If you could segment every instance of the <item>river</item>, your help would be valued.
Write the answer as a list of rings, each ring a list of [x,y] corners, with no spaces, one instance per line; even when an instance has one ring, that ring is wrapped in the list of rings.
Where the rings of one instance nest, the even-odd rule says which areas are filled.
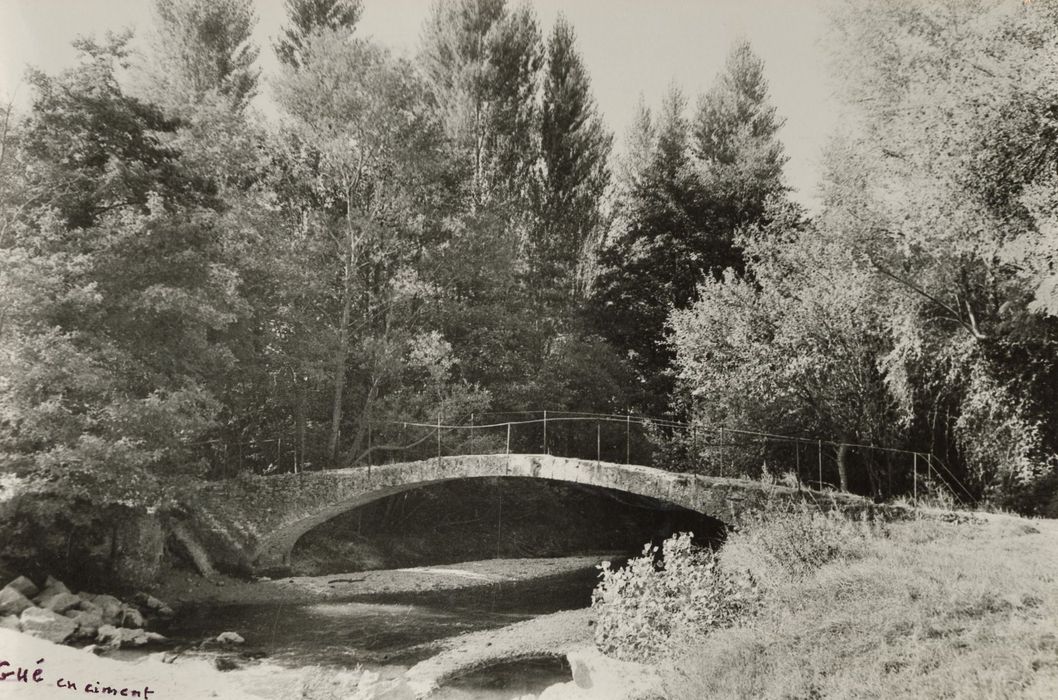
[[[273,662],[292,667],[315,665],[343,668],[361,667],[379,672],[383,678],[397,677],[415,663],[438,652],[438,641],[464,633],[492,629],[547,613],[587,607],[599,573],[594,566],[526,581],[504,581],[455,590],[361,595],[352,600],[306,604],[201,605],[181,615],[163,631],[174,641],[191,644],[226,631],[236,631],[246,639],[246,648],[263,651]],[[541,692],[546,686],[570,680],[570,670],[563,659],[542,659],[490,667],[452,682],[434,697],[497,699]]]

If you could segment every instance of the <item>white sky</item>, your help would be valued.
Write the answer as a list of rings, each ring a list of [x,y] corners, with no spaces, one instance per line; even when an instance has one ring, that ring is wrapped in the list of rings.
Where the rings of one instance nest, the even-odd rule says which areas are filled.
[[[764,61],[773,100],[786,123],[781,135],[788,152],[787,179],[801,202],[815,208],[823,145],[837,124],[837,108],[827,73],[828,60],[823,40],[826,23],[821,0],[532,0],[545,37],[560,10],[576,29],[579,49],[590,73],[602,117],[617,136],[617,150],[621,150],[641,94],[649,106],[657,105],[665,89],[674,82],[694,101],[715,80],[733,40],[745,36]],[[69,42],[79,34],[100,34],[108,29],[133,28],[140,37],[151,29],[151,0],[0,0],[0,97],[24,104],[28,88],[19,82],[28,64],[52,73],[70,64],[75,56]],[[429,0],[365,0],[365,11],[359,30],[400,52],[415,52]],[[284,21],[283,0],[256,0],[259,23],[256,34],[261,50],[261,65],[266,76],[277,65],[270,45]]]

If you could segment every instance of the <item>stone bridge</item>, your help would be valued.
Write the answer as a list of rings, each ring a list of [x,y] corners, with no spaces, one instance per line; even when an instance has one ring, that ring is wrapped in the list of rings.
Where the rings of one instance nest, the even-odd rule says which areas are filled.
[[[503,454],[435,458],[423,461],[259,477],[247,477],[206,485],[186,500],[181,515],[171,519],[172,531],[191,553],[200,569],[214,566],[241,574],[288,570],[292,549],[299,538],[311,529],[358,506],[403,491],[450,480],[495,477],[515,477],[557,480],[622,492],[685,508],[737,527],[745,516],[759,511],[770,498],[791,501],[811,500],[849,510],[871,509],[871,503],[859,497],[800,490],[753,481],[677,473],[654,468],[543,455]]]

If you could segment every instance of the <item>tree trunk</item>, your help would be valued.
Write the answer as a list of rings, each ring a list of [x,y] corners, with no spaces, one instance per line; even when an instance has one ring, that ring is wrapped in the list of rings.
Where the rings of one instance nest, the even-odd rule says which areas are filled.
[[[346,366],[349,348],[349,327],[353,301],[353,280],[355,273],[355,251],[353,226],[350,213],[347,220],[347,246],[342,297],[342,308],[339,323],[339,340],[335,358],[333,379],[334,391],[330,437],[328,445],[328,463],[333,466],[336,460],[338,450],[344,393],[346,382]]]
[[[305,382],[295,376],[296,406],[296,422],[297,444],[297,452],[300,457],[300,470],[303,471],[305,462],[306,430],[306,413],[305,409],[306,399],[305,392],[306,394]]]
[[[843,442],[838,446],[837,455],[837,466],[839,478],[839,486],[841,491],[848,492],[847,458],[849,449],[848,445]]]

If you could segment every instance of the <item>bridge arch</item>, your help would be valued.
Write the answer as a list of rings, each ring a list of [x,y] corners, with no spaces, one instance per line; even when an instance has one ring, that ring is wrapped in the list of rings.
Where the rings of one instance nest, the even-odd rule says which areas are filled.
[[[512,454],[451,457],[374,467],[370,470],[361,467],[268,478],[269,495],[279,491],[285,494],[282,504],[275,497],[263,499],[260,505],[246,504],[249,509],[266,510],[271,516],[259,529],[259,535],[251,547],[252,568],[257,571],[283,570],[289,567],[291,553],[298,540],[310,530],[352,509],[401,492],[447,481],[491,477],[526,477],[567,482],[627,493],[680,507],[715,519],[729,526],[737,525],[745,508],[759,506],[777,491],[796,495],[796,491],[780,487],[748,486],[745,481],[670,472],[648,467],[539,455]]]

